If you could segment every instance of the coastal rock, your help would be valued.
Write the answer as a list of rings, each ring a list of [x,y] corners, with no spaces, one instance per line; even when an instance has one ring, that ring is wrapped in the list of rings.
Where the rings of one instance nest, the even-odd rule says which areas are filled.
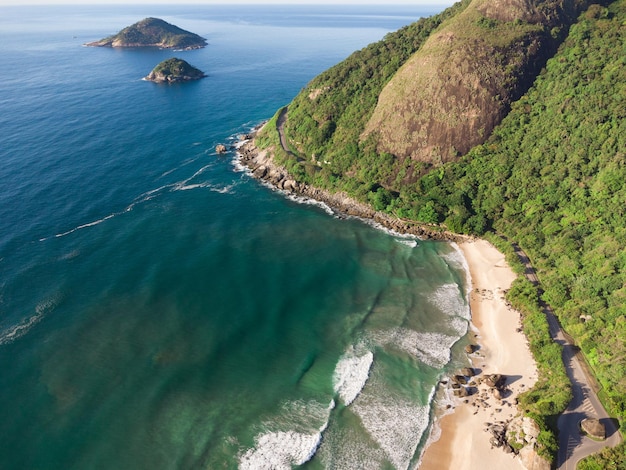
[[[207,76],[204,73],[198,69],[192,66],[184,60],[176,58],[172,58],[161,62],[151,71],[149,75],[145,77],[145,80],[152,81],[158,83],[175,83],[198,80]]]
[[[331,192],[300,183],[294,184],[282,181],[289,180],[296,181],[286,169],[275,164],[272,158],[274,149],[270,148],[261,150],[256,147],[253,137],[257,130],[245,137],[250,137],[241,142],[238,155],[240,163],[250,169],[253,176],[266,182],[279,189],[324,203],[340,214],[371,220],[384,227],[399,233],[413,235],[419,238],[460,242],[467,239],[467,237],[396,217],[389,214],[375,211],[368,205],[351,198],[343,192]],[[258,170],[262,165],[266,170]]]
[[[216,153],[221,154],[225,153],[227,150],[226,146],[222,144],[218,144],[215,148]]]
[[[500,374],[491,374],[486,377],[485,382],[489,387],[501,389],[504,385],[506,380],[505,377]]]
[[[454,396],[464,398],[470,396],[470,391],[465,387],[461,387],[459,388],[454,390]]]
[[[521,463],[525,469],[530,470],[550,470],[551,466],[549,462],[538,454],[534,447],[535,446],[525,446],[519,451],[518,455],[520,459]]]
[[[457,382],[455,383],[463,384],[463,385],[467,384],[467,380],[465,375],[456,375],[453,377],[453,381]]]
[[[467,377],[472,377],[476,375],[475,370],[472,368],[464,368],[460,370],[462,374]]]
[[[519,416],[506,423],[504,430],[504,440],[514,453],[518,455],[523,466],[529,470],[548,470],[551,468],[549,462],[537,454],[536,447],[537,441],[540,431],[538,424],[532,418]]]
[[[478,349],[477,345],[471,344],[467,344],[464,349],[467,354],[472,354]]]

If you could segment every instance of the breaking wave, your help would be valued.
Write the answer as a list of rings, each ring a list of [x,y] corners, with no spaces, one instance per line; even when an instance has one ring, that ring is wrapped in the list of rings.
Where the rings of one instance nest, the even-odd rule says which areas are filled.
[[[327,408],[317,402],[292,402],[285,405],[283,414],[274,421],[263,425],[269,430],[258,435],[255,439],[255,445],[240,456],[239,463],[239,470],[255,470],[262,469],[291,470],[294,465],[302,465],[310,460],[315,454],[320,445],[322,438],[322,433],[327,429],[330,413],[335,406],[335,402],[331,401]],[[289,430],[271,430],[272,428],[284,426],[286,423],[294,427]],[[324,422],[319,428],[307,431],[311,426],[313,422]]]
[[[354,347],[352,345],[347,352],[341,357],[335,369],[333,376],[334,389],[346,406],[350,405],[357,397],[367,382],[374,357],[372,351],[367,351],[361,355],[357,354]]]
[[[457,316],[469,320],[470,318],[470,311],[469,306],[463,297],[459,287],[457,284],[452,283],[450,284],[445,284],[436,289],[430,296],[428,300],[444,313],[450,316]]]
[[[373,440],[379,445],[396,469],[407,469],[413,459],[422,436],[429,424],[430,416],[430,405],[419,405],[407,399],[384,392],[384,385],[377,384],[367,388],[353,405],[354,410],[361,420],[364,427]]]

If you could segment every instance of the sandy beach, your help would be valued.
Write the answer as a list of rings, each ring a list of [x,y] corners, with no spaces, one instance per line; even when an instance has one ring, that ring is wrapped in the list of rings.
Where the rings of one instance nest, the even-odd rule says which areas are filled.
[[[472,366],[480,372],[479,377],[497,373],[506,376],[507,394],[501,401],[491,395],[483,400],[477,398],[478,394],[465,398],[457,398],[453,412],[444,416],[436,425],[440,427],[440,438],[425,449],[419,470],[436,470],[447,469],[464,470],[505,468],[509,470],[525,468],[519,457],[492,446],[491,442],[492,434],[486,431],[486,423],[505,422],[517,416],[516,396],[535,384],[537,377],[536,365],[528,347],[526,338],[520,330],[520,314],[505,304],[504,291],[509,288],[516,276],[506,263],[504,256],[484,239],[459,243],[470,270],[472,282],[471,298],[472,324],[477,343],[480,347],[477,353],[471,355]],[[487,392],[479,385],[477,391],[487,397]]]
[[[420,237],[456,242],[463,253],[470,271],[472,286],[470,301],[472,316],[471,330],[479,349],[469,357],[478,376],[470,378],[475,394],[465,398],[456,398],[453,409],[436,421],[433,436],[439,436],[426,447],[419,466],[420,470],[434,470],[449,469],[462,470],[507,468],[507,470],[526,469],[520,457],[492,445],[493,434],[486,428],[490,424],[505,423],[506,427],[513,421],[511,427],[520,426],[519,412],[516,404],[518,395],[535,384],[538,372],[521,327],[520,314],[509,306],[503,297],[516,276],[506,262],[503,254],[487,241],[433,230],[429,227],[412,224],[378,212],[341,194],[335,194],[295,182],[285,169],[274,164],[271,154],[268,150],[260,151],[252,140],[243,142],[239,147],[239,162],[248,167],[254,176],[284,191],[323,202],[343,214],[372,220],[389,229],[402,233],[411,233]],[[493,396],[491,387],[482,381],[490,374],[500,374],[506,377],[501,398]],[[532,447],[527,447],[520,452],[528,463],[537,454],[527,451]],[[527,427],[520,430],[522,434],[530,434],[535,431]]]

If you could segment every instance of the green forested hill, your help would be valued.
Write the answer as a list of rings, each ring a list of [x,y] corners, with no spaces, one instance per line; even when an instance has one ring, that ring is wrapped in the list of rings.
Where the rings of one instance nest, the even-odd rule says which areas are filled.
[[[610,414],[626,422],[626,0],[619,0],[591,6],[580,15],[556,54],[550,59],[530,90],[511,104],[511,110],[488,139],[455,162],[442,164],[418,162],[378,151],[375,139],[358,139],[376,104],[370,94],[381,90],[397,70],[439,25],[463,11],[469,2],[460,3],[437,17],[421,22],[386,38],[392,42],[372,45],[315,79],[290,105],[287,133],[297,157],[277,156],[299,180],[333,190],[343,190],[383,211],[420,222],[440,224],[455,232],[480,234],[496,231],[519,243],[530,254],[545,290],[544,299],[551,304],[566,330],[577,340],[603,388],[601,394]],[[563,404],[562,397],[542,399],[537,392],[526,397],[525,406],[535,404],[534,413],[543,414],[547,423]],[[626,468],[623,446],[600,460],[586,464],[585,468]],[[408,35],[421,38],[403,47]],[[266,142],[272,140],[272,128],[267,125]],[[524,286],[517,286],[518,293],[524,295]],[[551,393],[547,384],[542,393]]]
[[[545,292],[544,297],[554,308],[566,330],[577,340],[602,383],[612,413],[626,419],[626,2],[619,0],[607,8],[592,6],[573,27],[559,54],[551,60],[533,88],[518,102],[488,142],[472,150],[460,163],[443,167],[440,173],[428,175],[412,188],[414,200],[435,207],[438,219],[456,231],[481,233],[492,228],[519,242],[530,254],[538,270]]]

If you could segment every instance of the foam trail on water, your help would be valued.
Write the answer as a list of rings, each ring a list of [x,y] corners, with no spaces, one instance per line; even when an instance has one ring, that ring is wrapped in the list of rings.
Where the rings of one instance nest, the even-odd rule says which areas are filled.
[[[0,332],[0,345],[9,344],[28,333],[32,328],[35,325],[41,321],[44,316],[55,308],[59,301],[58,296],[56,296],[38,303],[35,309],[35,314],[23,320],[16,325],[11,326]]]
[[[133,210],[136,205],[147,202],[164,193],[178,191],[184,191],[201,188],[208,188],[216,192],[224,194],[230,192],[232,185],[224,187],[216,187],[208,182],[188,184],[188,183],[214,165],[210,164],[204,166],[198,170],[190,177],[178,182],[168,184],[145,192],[138,196],[122,211],[112,213],[106,216],[94,221],[77,226],[70,230],[54,235],[54,238],[64,237],[83,229],[93,227],[113,218]],[[53,237],[46,237],[38,239],[41,243]]]
[[[74,228],[66,232],[55,235],[55,238],[63,237],[82,229],[95,226],[100,224],[114,217],[119,214],[111,214],[107,216],[92,222],[81,225]],[[39,241],[44,241],[48,238],[43,238]]]
[[[357,397],[367,382],[374,357],[372,351],[367,351],[361,355],[357,355],[352,345],[347,352],[341,357],[335,369],[333,376],[333,380],[334,388],[346,406],[350,405]]]

